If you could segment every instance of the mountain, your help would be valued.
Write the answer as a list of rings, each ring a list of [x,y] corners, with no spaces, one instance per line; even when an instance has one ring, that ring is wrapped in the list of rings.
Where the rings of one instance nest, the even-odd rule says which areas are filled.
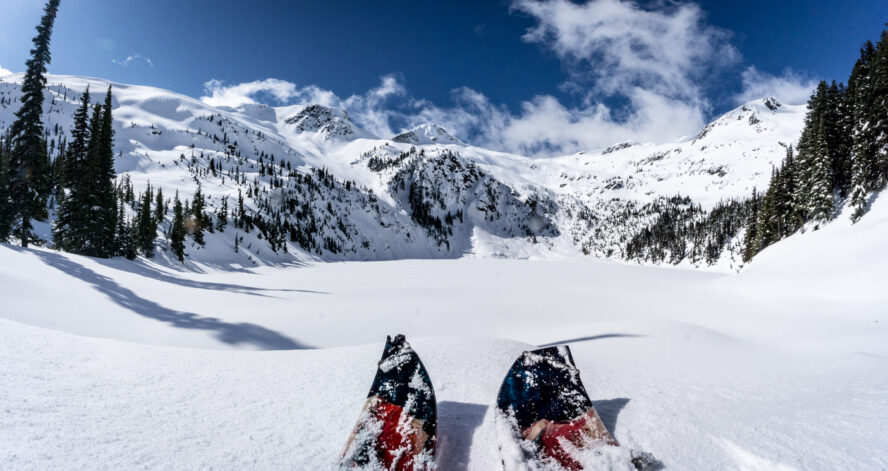
[[[434,123],[425,123],[404,132],[393,137],[392,140],[396,142],[415,145],[429,145],[440,144],[444,145],[451,144],[462,144],[462,142],[453,136],[444,128]]]
[[[169,197],[178,192],[181,198],[191,198],[199,185],[207,199],[207,212],[214,221],[225,197],[231,209],[242,196],[246,218],[208,236],[206,246],[188,245],[189,260],[218,264],[282,263],[294,259],[357,260],[469,256],[513,258],[586,255],[624,259],[626,242],[657,215],[657,205],[680,194],[689,203],[708,210],[722,200],[744,197],[767,185],[772,167],[782,161],[786,147],[798,141],[806,107],[785,105],[772,98],[750,102],[721,116],[695,136],[668,144],[626,143],[554,158],[533,158],[465,145],[439,126],[428,123],[387,140],[375,138],[352,122],[344,110],[317,105],[276,107],[255,104],[217,108],[188,97],[152,87],[114,84],[98,79],[50,75],[44,114],[52,156],[57,155],[61,140],[66,140],[81,93],[88,85],[95,94],[113,86],[116,171],[139,192],[150,184]],[[18,106],[20,74],[0,78],[0,130],[8,127]],[[160,225],[157,242],[162,257],[167,256],[165,235],[170,219]]]
[[[317,105],[309,105],[302,107],[295,107],[299,111],[283,119],[283,124],[289,129],[299,133],[314,133],[326,140],[341,139],[351,139],[359,137],[369,137],[369,135],[355,125],[349,118],[347,112],[341,109]]]

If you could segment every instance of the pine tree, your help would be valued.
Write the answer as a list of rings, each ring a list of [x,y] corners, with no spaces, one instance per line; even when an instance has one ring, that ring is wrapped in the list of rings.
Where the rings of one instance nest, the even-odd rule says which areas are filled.
[[[874,101],[872,111],[873,118],[872,123],[874,139],[873,143],[878,177],[876,183],[878,189],[884,188],[888,182],[888,30],[883,30],[876,49],[872,82]]]
[[[809,175],[807,209],[810,220],[825,222],[830,218],[834,209],[834,191],[832,173],[832,164],[828,145],[827,126],[823,118],[816,127],[812,151],[812,157],[810,161],[812,168]]]
[[[185,221],[183,207],[178,195],[177,191],[174,199],[173,218],[170,234],[170,243],[171,249],[180,262],[184,262],[185,252],[185,247],[184,243],[186,231],[185,226]]]
[[[26,63],[26,71],[21,89],[22,93],[22,104],[11,127],[11,149],[9,157],[9,188],[12,217],[20,222],[19,236],[22,247],[27,247],[31,238],[31,218],[42,219],[47,217],[46,201],[51,189],[50,166],[44,139],[44,129],[42,118],[47,65],[52,61],[49,47],[53,26],[59,6],[59,0],[49,0],[45,7],[41,22],[37,27],[37,34],[33,39],[33,47],[30,58]]]
[[[853,69],[849,82],[849,93],[851,100],[852,127],[851,132],[852,144],[851,148],[852,170],[852,178],[851,203],[854,209],[851,220],[858,221],[865,211],[868,194],[875,188],[877,176],[877,169],[874,144],[873,127],[871,122],[874,103],[872,78],[875,49],[872,43],[867,41],[861,49],[860,56]]]
[[[95,203],[90,219],[89,230],[90,236],[94,243],[96,257],[111,257],[117,250],[115,243],[115,225],[117,214],[117,201],[114,183],[116,175],[114,167],[112,99],[112,92],[109,86],[101,111],[97,129],[93,132],[94,148],[90,156],[91,160],[89,178],[92,180],[90,186],[94,194],[93,199]]]
[[[7,145],[9,140],[5,139],[0,139],[0,242],[4,242],[7,240],[11,230],[13,216],[11,210],[8,180],[9,173],[8,150]]]
[[[221,199],[221,204],[219,209],[217,212],[217,220],[216,229],[223,232],[228,222],[228,197],[226,196]]]
[[[137,256],[132,227],[125,218],[124,205],[121,200],[118,205],[118,213],[116,235],[116,239],[117,255],[125,257],[131,261]]]
[[[191,208],[192,214],[193,228],[191,234],[194,241],[202,246],[206,244],[204,236],[204,222],[206,218],[204,212],[205,202],[200,185],[198,185]]]
[[[155,196],[154,216],[156,224],[161,224],[165,218],[166,212],[166,207],[164,203],[162,188],[158,188],[157,192]]]
[[[749,203],[749,207],[745,225],[746,231],[744,238],[743,261],[748,262],[757,254],[760,249],[757,245],[759,239],[757,231],[757,227],[759,206],[759,197],[755,188],[754,189]]]
[[[71,132],[71,141],[68,147],[66,161],[62,178],[62,185],[65,192],[59,203],[56,221],[53,230],[54,244],[61,250],[77,253],[82,253],[86,239],[86,226],[90,207],[87,195],[86,179],[89,133],[89,105],[90,101],[89,86],[81,96],[81,105],[74,114],[74,123]]]
[[[137,249],[147,258],[151,258],[154,254],[154,244],[157,233],[157,227],[151,210],[152,196],[152,190],[150,184],[144,193],[143,193],[137,213],[135,239]]]
[[[778,182],[780,177],[777,170],[773,168],[769,187],[765,194],[762,198],[757,208],[757,212],[754,247],[757,252],[762,250],[775,242],[778,238],[777,220],[781,217],[778,212],[779,188]]]

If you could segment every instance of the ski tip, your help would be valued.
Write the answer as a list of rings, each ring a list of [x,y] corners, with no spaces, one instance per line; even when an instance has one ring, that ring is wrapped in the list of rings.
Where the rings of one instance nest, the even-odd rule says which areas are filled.
[[[562,361],[571,366],[576,366],[571,353],[570,346],[565,345],[548,347],[524,352],[524,356],[531,355],[545,358],[556,361]]]

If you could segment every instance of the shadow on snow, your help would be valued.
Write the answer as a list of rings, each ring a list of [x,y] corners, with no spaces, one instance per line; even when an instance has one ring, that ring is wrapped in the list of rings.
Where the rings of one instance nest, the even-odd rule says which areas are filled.
[[[467,469],[470,457],[470,452],[475,431],[482,423],[488,407],[487,405],[449,401],[443,401],[438,404],[438,435],[439,439],[438,452],[439,469]]]
[[[210,331],[219,341],[232,345],[249,345],[267,350],[313,349],[277,332],[255,324],[247,323],[230,323],[211,317],[206,317],[193,313],[168,309],[151,300],[140,297],[131,290],[118,284],[113,280],[67,258],[55,253],[40,250],[30,251],[50,266],[90,284],[98,291],[104,294],[120,306],[141,316],[163,322],[177,328]],[[223,289],[206,286],[201,286],[205,289]]]
[[[574,343],[598,340],[610,338],[633,338],[646,337],[643,335],[615,333],[607,334],[575,338],[557,341],[537,346],[540,348],[544,348],[556,346],[570,343]]]

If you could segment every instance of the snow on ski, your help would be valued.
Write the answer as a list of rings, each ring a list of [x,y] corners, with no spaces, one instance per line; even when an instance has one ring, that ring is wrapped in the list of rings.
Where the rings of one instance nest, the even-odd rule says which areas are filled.
[[[593,469],[626,470],[647,469],[654,463],[650,457],[619,446],[599,416],[584,388],[568,346],[558,346],[523,353],[514,363],[504,379],[497,398],[496,423],[497,438],[504,469],[508,471],[517,470],[570,470]]]
[[[340,462],[340,469],[383,470],[399,471],[436,469],[435,457],[437,414],[435,394],[427,372],[421,361],[402,335],[398,335],[393,338],[388,337],[375,378],[354,430],[348,440]]]

